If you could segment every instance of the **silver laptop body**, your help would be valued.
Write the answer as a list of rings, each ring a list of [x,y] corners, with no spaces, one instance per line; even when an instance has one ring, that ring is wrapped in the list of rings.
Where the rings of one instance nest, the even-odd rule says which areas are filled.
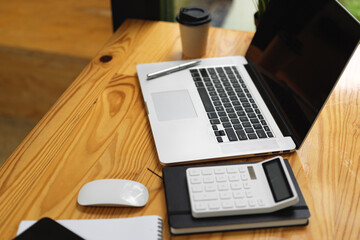
[[[183,64],[185,61],[179,61],[141,64],[137,66],[137,72],[160,162],[164,165],[235,158],[289,152],[299,148],[315,121],[346,65],[359,43],[360,35],[360,23],[335,0],[317,1],[314,7],[313,2],[289,0],[283,5],[281,1],[273,0],[270,4],[256,32],[245,57],[238,56],[201,59],[201,63],[197,66],[153,79],[147,81],[147,74]],[[213,114],[206,109],[194,74],[205,68],[213,68],[227,66],[237,70],[253,99],[251,103],[257,106],[256,114],[261,116],[260,122],[264,122],[266,126],[262,126],[267,136],[261,131],[247,134],[250,139],[242,140],[241,130],[235,130],[236,134],[231,137],[219,115],[220,123],[213,120]],[[219,133],[226,131],[226,136]],[[251,116],[247,113],[250,121]]]
[[[144,64],[137,65],[137,70],[144,100],[147,107],[148,115],[160,162],[164,165],[205,160],[215,160],[239,157],[280,153],[285,151],[288,152],[295,149],[295,144],[290,137],[284,137],[281,132],[244,67],[247,63],[244,57],[239,56],[237,57],[227,57],[202,59],[200,64],[190,69],[198,69],[206,67],[235,66],[238,70],[247,86],[273,134],[272,138],[231,141],[225,136],[223,142],[218,142],[213,129],[203,105],[202,101],[195,85],[189,69],[184,70],[154,79],[148,81],[146,74],[158,71],[182,64],[185,61],[179,61]],[[218,126],[221,128],[222,122]]]

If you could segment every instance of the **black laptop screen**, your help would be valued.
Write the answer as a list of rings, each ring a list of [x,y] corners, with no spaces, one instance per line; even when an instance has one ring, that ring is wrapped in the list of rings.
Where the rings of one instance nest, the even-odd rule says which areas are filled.
[[[260,76],[260,83],[274,101],[273,105],[280,114],[285,122],[298,147],[303,141],[352,54],[360,39],[360,25],[338,2],[331,0],[305,0],[301,1],[287,0],[271,0],[270,5],[259,26],[246,55]]]

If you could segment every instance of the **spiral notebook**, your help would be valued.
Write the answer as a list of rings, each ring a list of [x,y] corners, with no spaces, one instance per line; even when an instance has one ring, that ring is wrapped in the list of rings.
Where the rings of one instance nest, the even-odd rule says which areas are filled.
[[[97,219],[75,220],[55,220],[59,223],[71,231],[83,238],[89,240],[102,240],[100,239],[115,240],[124,239],[131,240],[135,240],[139,239],[144,240],[162,240],[162,220],[160,216],[152,215],[150,216],[146,216],[126,218],[108,219]],[[25,220],[20,223],[17,233],[18,235],[33,225],[36,221]]]

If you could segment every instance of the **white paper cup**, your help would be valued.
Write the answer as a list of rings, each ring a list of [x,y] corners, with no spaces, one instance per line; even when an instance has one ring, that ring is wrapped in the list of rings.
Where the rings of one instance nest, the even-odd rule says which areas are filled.
[[[209,13],[206,9],[199,7],[189,7],[187,8],[181,8],[179,13],[176,18],[179,23],[180,28],[180,32],[183,54],[185,57],[194,58],[198,58],[206,54],[208,34],[211,18]]]

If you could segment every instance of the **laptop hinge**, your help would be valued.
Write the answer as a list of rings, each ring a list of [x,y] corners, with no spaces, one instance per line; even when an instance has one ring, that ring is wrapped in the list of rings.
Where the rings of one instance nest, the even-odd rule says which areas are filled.
[[[266,87],[263,83],[264,81],[262,78],[257,72],[257,71],[254,66],[251,62],[251,60],[247,59],[248,63],[248,64],[243,65],[246,69],[257,88],[267,106],[275,120],[281,131],[284,136],[291,136],[296,145],[296,149],[298,149],[300,145],[290,128],[285,119],[282,115],[276,103],[271,97],[267,90],[266,91]]]

